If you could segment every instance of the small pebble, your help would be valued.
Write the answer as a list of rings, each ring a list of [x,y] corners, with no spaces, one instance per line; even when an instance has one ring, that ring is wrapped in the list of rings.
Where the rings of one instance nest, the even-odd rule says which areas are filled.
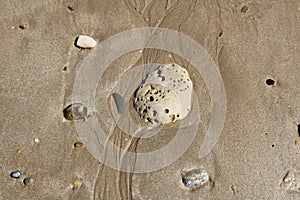
[[[185,187],[190,188],[201,186],[208,182],[209,180],[209,176],[207,171],[203,168],[198,168],[200,169],[195,169],[187,171],[182,173],[182,183],[183,183]]]
[[[30,26],[27,24],[22,24],[18,26],[20,27],[18,28],[22,29],[26,29]]]
[[[23,153],[21,152],[23,151],[19,148],[17,148],[16,152],[19,154]]]
[[[35,143],[39,143],[40,141],[40,139],[39,138],[35,138],[34,141]]]
[[[20,178],[21,174],[21,172],[19,171],[15,171],[10,174],[11,177],[16,179]]]
[[[75,42],[75,46],[79,48],[86,49],[90,49],[96,47],[97,43],[94,39],[88,36],[84,35],[80,35],[76,38]]]
[[[76,179],[73,183],[73,188],[72,189],[74,190],[80,188],[82,185],[82,181],[80,179]]]
[[[63,69],[63,71],[67,71],[68,69],[66,65]]]
[[[76,142],[75,144],[74,142],[74,147],[79,148],[83,147],[83,143],[81,142]]]
[[[32,185],[33,183],[33,179],[29,177],[27,179],[26,177],[23,181],[24,184],[27,185]]]
[[[82,119],[86,120],[88,115],[86,107],[79,103],[73,103],[75,104],[68,105],[63,111],[65,119],[72,121],[73,120],[82,120]]]
[[[236,191],[237,187],[236,185],[232,185],[231,188],[233,191]]]

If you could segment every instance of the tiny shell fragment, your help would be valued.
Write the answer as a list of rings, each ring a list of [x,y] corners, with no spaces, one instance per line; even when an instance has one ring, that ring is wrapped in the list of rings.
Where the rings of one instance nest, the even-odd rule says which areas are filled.
[[[80,179],[76,179],[73,183],[74,186],[76,187],[80,187],[82,183]]]
[[[16,152],[19,154],[23,153],[21,152],[23,151],[19,148],[18,147]]]
[[[34,141],[35,143],[39,143],[40,141],[40,139],[39,138],[35,138]]]
[[[94,48],[97,44],[97,42],[92,38],[88,36],[84,35],[80,35],[76,38],[75,42],[75,46],[79,48],[86,49]]]
[[[236,185],[232,185],[231,188],[234,192],[237,188],[237,186]]]
[[[74,145],[74,147],[79,148],[83,147],[83,143],[81,142],[76,142]]]
[[[86,120],[87,116],[87,108],[81,104],[79,103],[73,103],[75,104],[68,105],[63,111],[65,119],[72,121],[73,120],[82,120],[82,119]]]
[[[26,29],[30,26],[27,24],[22,24],[18,27],[21,29]]]

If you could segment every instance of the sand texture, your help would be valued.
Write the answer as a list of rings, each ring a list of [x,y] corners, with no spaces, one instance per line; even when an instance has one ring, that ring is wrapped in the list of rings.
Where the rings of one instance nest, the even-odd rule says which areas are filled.
[[[131,199],[138,200],[201,199],[300,199],[300,77],[300,0],[255,0],[251,1],[231,0],[94,0],[77,1],[73,0],[28,1],[12,0],[1,0],[0,13],[0,71],[0,111],[0,199],[6,200],[29,199],[69,200],[102,199],[106,200]],[[110,142],[119,148],[113,151],[107,151],[106,145],[101,145],[95,129],[93,135],[79,136],[75,122],[64,119],[63,109],[72,103],[73,90],[80,67],[99,51],[95,49],[80,49],[73,44],[78,35],[89,35],[99,44],[114,35],[133,28],[155,27],[171,29],[185,34],[202,45],[215,63],[220,72],[225,86],[227,102],[225,124],[219,139],[211,152],[205,158],[199,158],[199,149],[204,139],[212,114],[212,102],[209,89],[202,77],[187,59],[166,51],[146,48],[141,51],[128,52],[115,60],[104,72],[95,89],[95,107],[81,124],[99,123]],[[191,124],[196,118],[190,114],[184,122],[187,126],[180,129],[180,120],[166,126],[155,136],[148,138],[133,137],[114,125],[118,123],[128,123],[122,119],[117,123],[112,117],[112,93],[124,75],[133,69],[137,69],[141,65],[151,63],[176,63],[182,66],[189,72],[194,88],[194,96],[199,106],[194,108],[202,120],[196,131]],[[128,173],[114,169],[94,157],[100,154],[105,161],[113,160],[130,170],[135,170],[136,156],[129,161],[123,158],[132,153],[140,153],[156,151],[171,142],[175,137],[178,129],[185,134],[181,141],[189,140],[192,131],[195,136],[188,148],[181,156],[169,165],[156,171],[144,173]],[[181,172],[198,167],[206,168],[211,180],[202,187],[193,189],[185,188],[181,180]],[[127,95],[137,75],[133,75],[117,87]],[[131,104],[125,104],[134,122],[139,123],[138,115]],[[156,159],[153,164],[163,162],[171,153]],[[13,171],[21,172],[20,178],[10,177]],[[76,102],[88,105],[89,97],[85,102]]]

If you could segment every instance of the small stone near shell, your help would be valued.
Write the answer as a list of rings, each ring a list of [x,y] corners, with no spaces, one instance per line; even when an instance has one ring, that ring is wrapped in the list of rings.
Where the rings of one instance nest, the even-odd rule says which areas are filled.
[[[29,177],[28,177],[24,179],[23,182],[25,185],[32,185],[33,183],[33,179]]]
[[[65,119],[72,121],[73,120],[82,120],[82,119],[86,120],[88,115],[86,107],[79,103],[73,103],[75,104],[68,105],[63,111]]]
[[[83,143],[81,142],[76,142],[75,144],[74,142],[74,147],[79,148],[83,147]]]
[[[10,174],[11,177],[16,179],[20,178],[21,174],[21,172],[19,171],[15,171]]]
[[[84,35],[80,35],[76,38],[75,42],[75,46],[79,48],[86,49],[90,49],[96,47],[97,43],[94,39],[88,36]]]

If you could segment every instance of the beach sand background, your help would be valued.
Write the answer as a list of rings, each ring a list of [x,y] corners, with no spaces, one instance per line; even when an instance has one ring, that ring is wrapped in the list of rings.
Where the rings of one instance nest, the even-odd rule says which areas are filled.
[[[1,100],[0,131],[0,199],[199,199],[300,199],[300,192],[291,192],[282,183],[286,173],[300,170],[299,153],[300,95],[299,79],[300,47],[300,1],[264,0],[259,1],[223,0],[202,1],[192,0],[102,0],[72,1],[52,0],[47,2],[35,0],[24,1],[12,0],[8,1],[2,0],[0,10],[0,54],[1,58],[0,89]],[[167,167],[151,173],[131,174],[117,171],[99,163],[85,148],[75,148],[74,143],[80,141],[73,123],[63,119],[63,109],[71,103],[73,84],[80,65],[93,51],[77,49],[74,45],[75,38],[82,34],[91,36],[99,43],[120,32],[149,26],[156,26],[180,31],[194,39],[204,47],[218,66],[224,82],[227,96],[227,114],[224,128],[218,142],[211,153],[203,159],[199,159],[198,154],[210,116],[210,100],[208,91],[201,77],[193,72],[192,66],[185,65],[185,61],[173,55],[165,54],[155,50],[146,50],[142,53],[134,52],[125,55],[112,64],[97,88],[98,109],[102,117],[101,122],[109,127],[109,100],[113,84],[130,67],[147,62],[176,62],[184,65],[190,71],[200,105],[203,125],[199,132],[186,152],[176,161]],[[204,166],[210,174],[211,184],[195,190],[187,190],[181,183],[181,170]],[[152,139],[134,140],[131,151],[144,152],[159,148],[174,137],[171,127]],[[117,129],[113,131],[112,139],[119,146],[126,145],[121,141],[128,136]],[[10,173],[17,170],[21,171],[21,176],[18,180],[10,177]],[[34,182],[30,185],[24,185],[23,180],[30,177]],[[275,81],[275,85],[266,85],[267,78]],[[39,142],[34,142],[37,137]]]

